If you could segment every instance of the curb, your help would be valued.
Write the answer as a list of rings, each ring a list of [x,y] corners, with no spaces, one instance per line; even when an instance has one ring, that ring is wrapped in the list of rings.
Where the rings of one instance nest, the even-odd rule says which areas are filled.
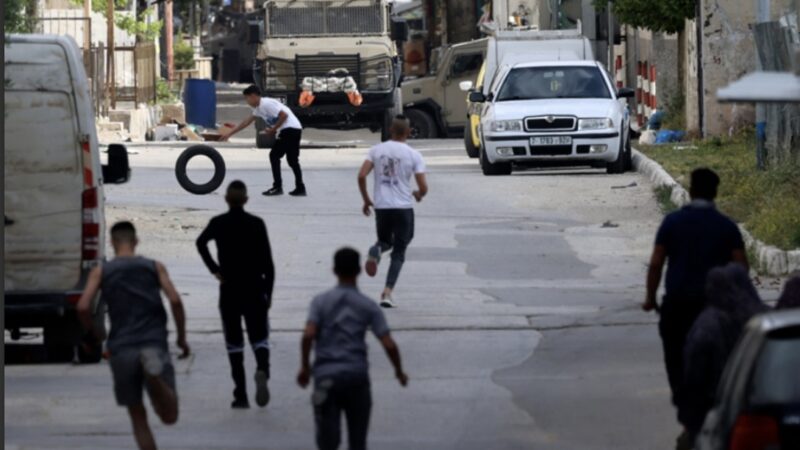
[[[785,251],[757,240],[741,225],[738,225],[746,245],[758,259],[754,263],[758,269],[766,275],[775,276],[783,276],[800,270],[800,250]],[[672,188],[671,200],[676,206],[680,207],[690,202],[689,193],[659,164],[637,150],[633,150],[633,166],[636,171],[644,175],[657,187],[663,186]]]

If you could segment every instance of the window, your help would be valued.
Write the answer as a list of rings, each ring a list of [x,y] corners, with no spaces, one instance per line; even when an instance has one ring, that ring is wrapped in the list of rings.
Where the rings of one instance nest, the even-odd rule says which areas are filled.
[[[756,366],[751,380],[749,392],[749,405],[754,406],[761,406],[800,403],[800,349],[800,327],[795,326],[775,332],[769,335],[758,357]]]
[[[599,98],[608,99],[612,98],[604,78],[598,67],[532,67],[512,69],[504,80],[497,97],[497,101],[528,100],[562,98]]]
[[[475,54],[464,54],[456,55],[451,71],[451,76],[455,77],[459,77],[479,70],[483,62],[483,56],[480,52]]]

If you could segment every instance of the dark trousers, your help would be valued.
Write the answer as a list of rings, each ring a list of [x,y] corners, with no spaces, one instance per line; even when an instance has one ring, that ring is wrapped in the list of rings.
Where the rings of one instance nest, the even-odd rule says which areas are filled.
[[[379,260],[382,253],[391,250],[391,262],[387,276],[386,287],[394,288],[405,260],[406,250],[414,235],[414,212],[412,208],[406,209],[376,209],[375,213],[378,242],[369,250],[369,255]]]
[[[304,186],[302,178],[302,173],[299,161],[300,146],[302,130],[293,128],[287,128],[279,132],[277,139],[272,148],[269,155],[273,177],[273,187],[282,187],[281,163],[281,158],[285,155],[288,163],[294,174],[296,187],[301,188]]]
[[[691,328],[705,305],[705,298],[697,296],[685,296],[675,297],[664,297],[660,312],[659,331],[662,341],[665,365],[672,396],[672,403],[677,406],[681,396],[684,377],[684,350],[686,339]]]
[[[335,380],[331,378],[324,378],[320,380],[315,380],[315,388],[312,398],[315,416],[317,445],[320,450],[337,450],[341,441],[341,415],[343,411],[346,419],[349,443],[349,450],[366,450],[367,436],[372,403],[369,379],[365,376],[347,380]]]
[[[244,364],[244,338],[242,326],[242,318],[245,322],[249,341],[254,352],[257,363],[257,369],[265,372],[268,378],[270,374],[269,325],[268,318],[269,300],[265,295],[262,284],[258,282],[248,283],[238,283],[230,281],[220,284],[220,301],[219,305],[224,333],[231,369],[231,373],[235,386],[234,397],[242,399],[246,397],[246,386]]]

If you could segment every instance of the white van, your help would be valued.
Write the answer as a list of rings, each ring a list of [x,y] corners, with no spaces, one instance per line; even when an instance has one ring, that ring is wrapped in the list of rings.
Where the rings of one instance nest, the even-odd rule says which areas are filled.
[[[4,232],[5,328],[11,332],[12,339],[19,339],[21,328],[43,328],[45,348],[51,360],[71,360],[76,353],[81,361],[99,361],[101,353],[99,347],[88,351],[79,345],[82,332],[75,313],[75,305],[80,297],[89,270],[105,258],[103,183],[125,183],[130,173],[126,147],[112,144],[108,150],[109,165],[102,166],[89,87],[79,49],[71,37],[50,35],[11,35],[6,39],[4,63],[5,67],[4,202]],[[98,322],[103,322],[103,308],[95,308]]]

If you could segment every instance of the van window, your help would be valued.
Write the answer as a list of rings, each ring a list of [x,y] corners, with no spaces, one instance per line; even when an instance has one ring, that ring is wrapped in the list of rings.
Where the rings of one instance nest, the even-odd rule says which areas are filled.
[[[611,99],[611,95],[601,71],[596,67],[575,67],[564,66],[560,67],[525,67],[512,69],[504,80],[497,97],[497,101],[549,99],[558,98],[596,98]]]
[[[480,69],[483,62],[483,56],[480,52],[475,54],[461,54],[456,56],[451,69],[451,76],[458,77],[466,75],[470,73],[476,72]]]

